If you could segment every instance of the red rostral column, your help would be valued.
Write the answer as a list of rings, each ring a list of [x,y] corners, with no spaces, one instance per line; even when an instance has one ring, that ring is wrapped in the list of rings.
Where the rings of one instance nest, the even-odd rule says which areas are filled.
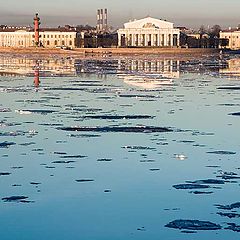
[[[36,13],[34,20],[34,25],[35,39],[35,46],[39,47],[40,45],[39,36],[40,38],[39,33],[40,19],[38,16],[38,13]]]

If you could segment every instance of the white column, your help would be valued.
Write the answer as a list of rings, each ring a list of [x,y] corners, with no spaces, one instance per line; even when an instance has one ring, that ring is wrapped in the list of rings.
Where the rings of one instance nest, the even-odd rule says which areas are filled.
[[[151,39],[151,46],[155,46],[155,34],[152,34],[150,35]]]
[[[142,34],[141,38],[143,38],[141,40],[143,48],[145,45],[145,34]]]
[[[180,45],[180,34],[177,34],[177,47],[181,46]]]
[[[148,34],[145,34],[145,46],[148,46],[148,36],[149,38]]]
[[[127,34],[129,33],[125,34],[125,45],[128,46],[129,44],[129,34]]]
[[[132,35],[132,46],[135,46],[135,37],[136,37],[134,33]]]
[[[170,39],[170,46],[173,47],[173,34],[169,35],[171,36]]]
[[[118,33],[118,46],[121,47],[121,37],[122,35],[119,31]]]
[[[162,46],[161,45],[161,35],[162,34],[158,33],[158,47]]]

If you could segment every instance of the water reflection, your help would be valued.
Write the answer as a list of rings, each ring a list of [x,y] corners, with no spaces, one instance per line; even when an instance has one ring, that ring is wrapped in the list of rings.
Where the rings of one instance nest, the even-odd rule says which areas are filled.
[[[226,63],[226,67],[222,69],[219,70],[220,74],[225,75],[233,76],[238,77],[240,76],[240,60],[239,58],[235,58],[233,59],[227,60]]]
[[[56,59],[52,58],[48,59],[34,59],[26,57],[15,57],[1,56],[0,59],[0,74],[3,75],[8,76],[10,75],[15,76],[19,75],[26,76],[35,76],[35,70],[39,69],[40,75],[43,76],[59,76],[76,75],[76,70],[74,64],[74,60],[70,58],[60,58]]]
[[[118,67],[119,65],[118,72],[118,77],[122,79],[127,84],[138,87],[146,89],[156,89],[160,87],[173,84],[173,79],[179,78],[180,72],[180,60],[167,60],[163,59],[161,60],[126,60],[128,61],[119,60]]]
[[[226,69],[229,58],[210,57],[206,58],[183,59],[149,58],[140,59],[125,57],[114,59],[60,58],[62,57],[35,59],[2,57],[0,65],[0,87],[1,98],[0,107],[0,154],[1,159],[0,182],[1,195],[0,202],[0,227],[2,239],[14,240],[18,238],[39,240],[46,239],[71,240],[80,238],[98,240],[127,239],[175,239],[180,240],[193,239],[237,239],[236,235],[239,228],[239,198],[236,192],[239,187],[240,180],[239,157],[239,134],[236,130],[240,128],[239,114],[239,92],[238,81],[232,82],[230,88],[218,88],[229,84],[229,79],[219,73],[221,69]],[[168,91],[161,91],[164,86]]]
[[[34,69],[34,85],[36,89],[39,87],[40,83],[40,76],[39,72],[40,68],[39,66],[39,62],[40,61],[36,60],[36,65],[34,67],[35,71]]]
[[[39,87],[40,80],[36,80],[41,77],[68,76],[75,76],[88,77],[92,75],[97,75],[97,77],[106,79],[109,74],[115,74],[126,83],[135,86],[146,88],[154,88],[163,85],[171,85],[174,79],[178,79],[180,75],[186,72],[199,73],[218,73],[222,75],[240,76],[240,62],[239,58],[229,59],[225,59],[221,56],[215,59],[207,58],[186,60],[184,59],[170,59],[160,58],[139,59],[135,58],[131,59],[127,58],[116,59],[112,58],[106,59],[95,59],[64,57],[58,57],[37,59],[26,57],[18,57],[0,56],[0,76],[15,76],[19,75],[26,76],[33,76],[35,85]]]
[[[2,56],[0,59],[0,74],[7,76],[15,76],[19,75],[26,76],[34,76],[34,85],[37,89],[40,84],[40,77],[57,76],[75,76],[88,77],[92,75],[97,75],[97,77],[106,79],[109,74],[115,74],[127,84],[138,87],[152,89],[166,85],[173,85],[173,79],[179,78],[180,74],[180,60],[167,60],[163,59],[159,60],[136,60],[123,59],[117,60],[113,59],[105,60],[83,59],[66,58],[50,59],[44,59],[38,60],[26,58],[11,58]]]

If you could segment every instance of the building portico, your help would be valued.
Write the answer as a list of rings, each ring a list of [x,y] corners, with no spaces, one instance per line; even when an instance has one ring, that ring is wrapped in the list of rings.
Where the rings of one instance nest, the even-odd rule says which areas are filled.
[[[173,28],[173,23],[168,22],[161,20],[156,19],[149,17],[143,19],[130,22],[124,24],[124,28],[118,30],[118,47],[126,47],[130,46],[135,47],[175,47],[179,46],[180,30]]]

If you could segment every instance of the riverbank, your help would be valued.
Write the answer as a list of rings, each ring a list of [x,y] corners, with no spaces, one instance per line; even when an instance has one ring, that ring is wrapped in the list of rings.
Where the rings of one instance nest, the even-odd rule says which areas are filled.
[[[28,55],[40,55],[49,56],[60,55],[73,57],[76,56],[132,56],[149,55],[153,55],[180,56],[182,55],[187,56],[199,56],[213,54],[218,54],[220,50],[216,49],[201,49],[169,48],[79,48],[71,50],[66,50],[53,48],[18,48],[0,47],[0,54]]]

